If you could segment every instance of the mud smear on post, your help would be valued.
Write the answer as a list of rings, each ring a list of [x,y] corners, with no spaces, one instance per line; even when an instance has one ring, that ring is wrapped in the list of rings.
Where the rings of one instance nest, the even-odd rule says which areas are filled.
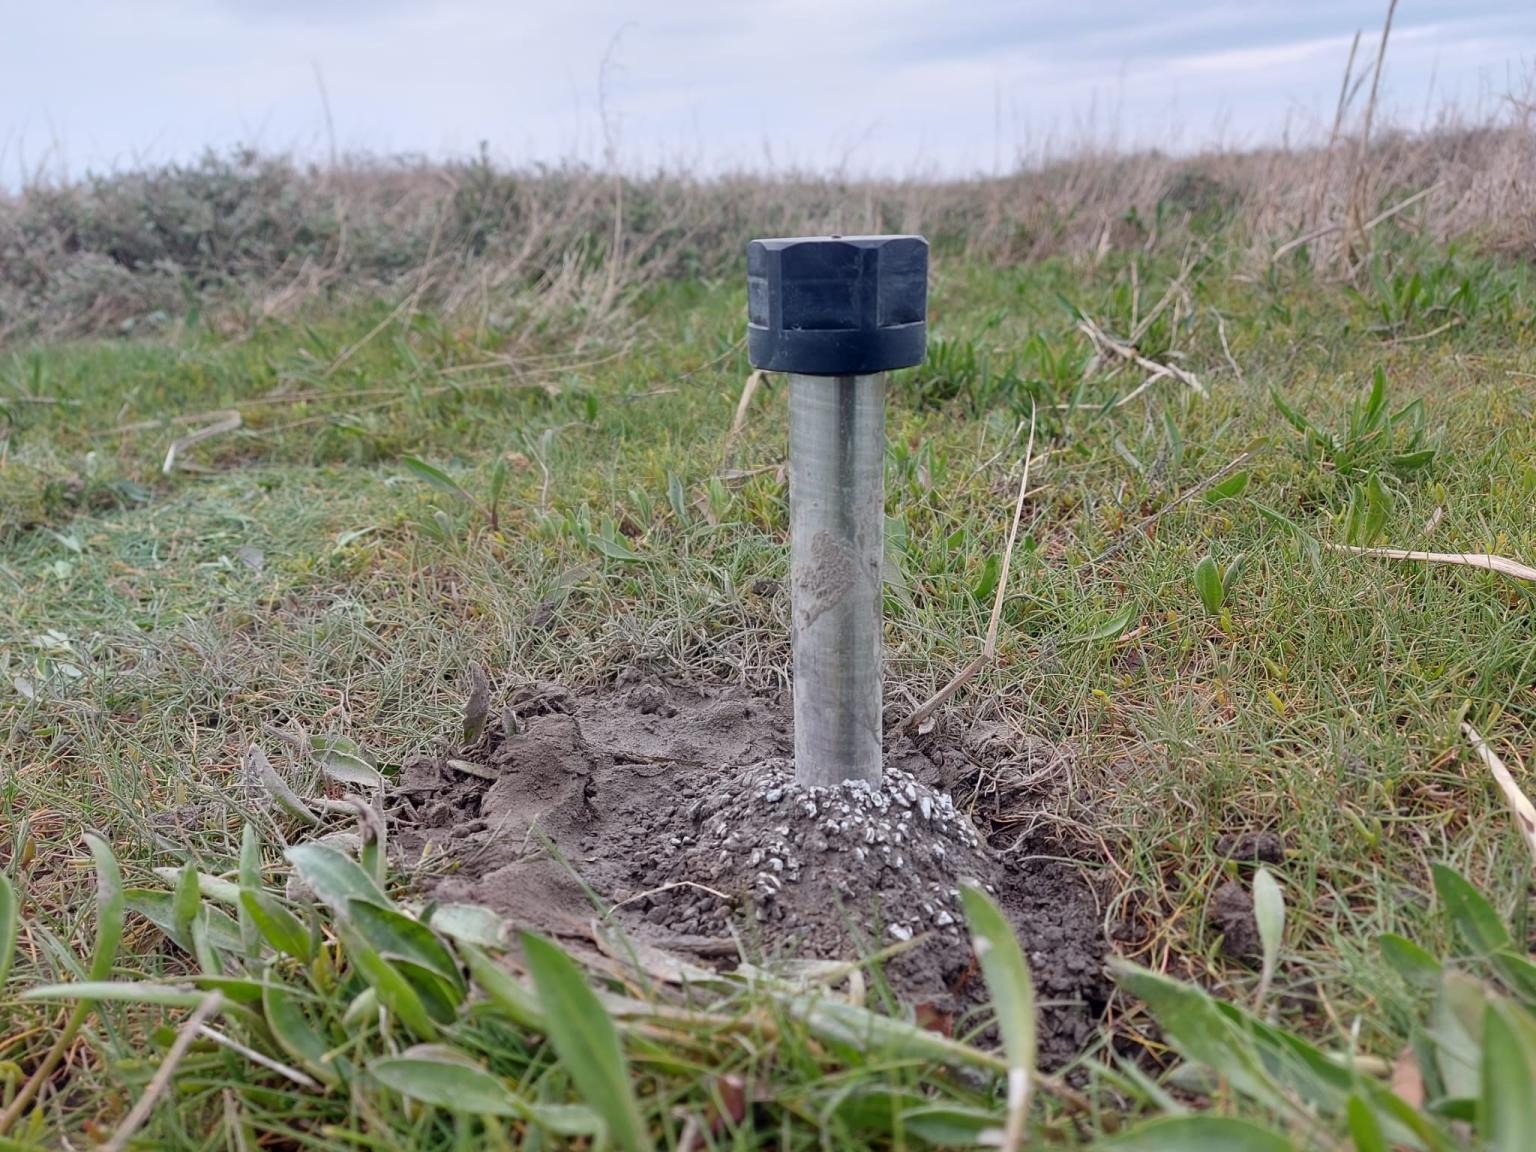
[[[1016,801],[1050,785],[1052,759],[997,728],[978,727],[957,736],[888,737],[883,787],[801,788],[794,783],[789,708],[737,691],[688,688],[634,678],[583,696],[552,685],[528,685],[512,693],[472,750],[441,748],[408,762],[390,801],[391,845],[434,899],[481,903],[538,930],[588,939],[595,910],[589,889],[633,936],[678,952],[727,962],[741,954],[758,964],[788,957],[847,960],[893,946],[904,949],[882,967],[892,990],[931,1019],[952,1019],[985,1002],[985,989],[966,938],[956,890],[970,879],[991,889],[1020,934],[1041,1001],[1040,1052],[1047,1067],[1063,1063],[1090,1042],[1108,994],[1101,920],[1095,896],[1079,868],[1062,859],[1059,845],[1034,855]]]

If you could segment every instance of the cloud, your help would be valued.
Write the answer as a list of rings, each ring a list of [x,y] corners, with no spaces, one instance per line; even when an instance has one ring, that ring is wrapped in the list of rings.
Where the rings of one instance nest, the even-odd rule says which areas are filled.
[[[924,168],[963,174],[1011,162],[1017,153],[1086,134],[1124,144],[1197,147],[1219,137],[1263,140],[1298,121],[1330,115],[1351,37],[1364,27],[1362,58],[1374,48],[1380,0],[1103,0],[1079,7],[1033,0],[779,0],[660,0],[644,7],[616,0],[433,0],[221,0],[78,1],[64,6],[13,2],[0,48],[0,180],[42,163],[59,172],[181,158],[240,141],[322,157],[329,146],[321,79],[341,149],[443,155],[472,151],[483,141],[504,161],[600,159],[610,138],[634,167],[679,159],[707,169],[765,163],[901,172]],[[1433,77],[1438,91],[1467,100],[1488,89],[1536,38],[1536,12],[1523,0],[1421,0],[1400,12],[1387,76],[1393,98],[1417,110]]]

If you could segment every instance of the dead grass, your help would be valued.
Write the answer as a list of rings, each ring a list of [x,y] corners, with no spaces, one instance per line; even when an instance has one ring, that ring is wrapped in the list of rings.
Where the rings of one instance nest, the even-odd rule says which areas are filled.
[[[738,174],[707,180],[682,171],[620,177],[580,165],[506,171],[481,160],[439,164],[357,157],[325,169],[251,152],[207,156],[195,163],[32,187],[0,203],[0,339],[172,328],[192,316],[215,320],[231,333],[333,302],[392,291],[406,314],[427,306],[460,322],[532,337],[556,325],[576,344],[621,322],[624,299],[658,280],[735,275],[750,235],[819,232],[923,232],[946,254],[1007,265],[1064,253],[1096,266],[1112,251],[1175,245],[1221,230],[1243,249],[1252,275],[1287,254],[1351,278],[1368,259],[1373,229],[1388,220],[1419,238],[1524,256],[1536,255],[1536,103],[1513,97],[1495,118],[1474,126],[1448,119],[1431,132],[1409,133],[1374,124],[1374,99],[1354,109],[1359,83],[1345,76],[1335,131],[1325,145],[1171,156],[1154,151],[1125,155],[1089,149],[997,179],[872,181],[840,176]]]

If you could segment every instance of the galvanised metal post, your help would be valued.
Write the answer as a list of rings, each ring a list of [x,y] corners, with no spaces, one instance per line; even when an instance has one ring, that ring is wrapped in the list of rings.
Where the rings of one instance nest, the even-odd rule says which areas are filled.
[[[826,787],[853,780],[877,786],[881,778],[884,372],[921,362],[926,344],[927,241],[917,235],[756,239],[748,247],[748,350],[755,368],[789,374],[790,433],[789,472],[794,727],[796,779],[803,786]]]

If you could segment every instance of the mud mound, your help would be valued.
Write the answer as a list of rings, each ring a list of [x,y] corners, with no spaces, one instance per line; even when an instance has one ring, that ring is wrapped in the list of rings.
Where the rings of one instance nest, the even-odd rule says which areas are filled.
[[[982,778],[991,767],[963,740],[889,741],[883,785],[802,790],[792,779],[789,716],[780,704],[729,691],[709,692],[643,682],[580,697],[546,684],[516,692],[476,748],[439,749],[408,764],[391,801],[392,841],[404,862],[421,869],[421,884],[439,899],[479,902],[542,931],[586,937],[593,910],[589,887],[635,936],[698,955],[851,959],[894,944],[907,946],[882,969],[895,992],[941,1013],[961,1012],[985,994],[965,935],[958,893],[961,883],[974,880],[995,893],[1026,945],[1042,1001],[1040,1050],[1049,1064],[1075,1055],[1091,1036],[1106,995],[1101,931],[1093,894],[1074,867],[1057,862],[1010,867],[941,786]],[[997,764],[1018,752],[988,741]]]

